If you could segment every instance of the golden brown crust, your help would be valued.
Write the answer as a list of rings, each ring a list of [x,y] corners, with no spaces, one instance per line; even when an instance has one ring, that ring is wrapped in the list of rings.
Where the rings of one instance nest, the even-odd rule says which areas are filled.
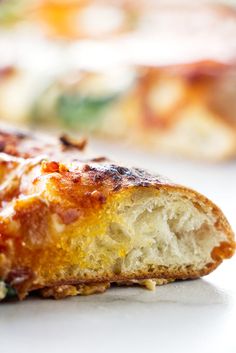
[[[49,298],[60,299],[70,296],[82,295],[84,296],[94,294],[99,294],[105,292],[109,287],[110,289],[111,284],[114,284],[118,286],[133,286],[137,285],[153,291],[158,284],[158,286],[170,283],[176,280],[173,279],[147,279],[143,280],[120,281],[112,283],[106,282],[85,284],[62,285],[49,287],[42,288],[44,289],[39,290],[40,295],[45,298]]]
[[[40,295],[45,298],[49,298],[60,299],[70,296],[82,295],[86,296],[87,295],[102,293],[106,291],[110,286],[110,282],[105,282],[103,283],[90,283],[89,285],[83,284],[67,285],[63,285],[48,287],[46,287],[40,290]]]
[[[45,143],[32,137],[27,134],[11,133],[3,131],[0,135],[2,150],[0,168],[1,181],[0,188],[1,213],[0,218],[0,278],[10,285],[17,291],[19,298],[24,298],[29,291],[46,288],[43,292],[45,296],[60,297],[94,291],[104,290],[104,283],[109,284],[114,282],[157,278],[162,279],[176,279],[195,278],[209,273],[225,259],[233,256],[235,245],[232,230],[219,208],[206,198],[194,191],[174,184],[159,176],[154,176],[143,170],[136,168],[129,168],[118,165],[103,159],[89,159],[72,146],[68,146],[70,159],[68,163],[68,151],[61,150],[60,143]],[[51,216],[56,214],[62,226],[72,226],[77,220],[90,219],[90,215],[97,213],[115,196],[139,188],[179,192],[183,197],[189,199],[199,207],[203,205],[211,210],[217,220],[215,227],[226,235],[227,240],[213,249],[212,254],[213,261],[200,270],[196,270],[193,266],[169,268],[162,266],[157,266],[149,271],[117,274],[110,272],[97,276],[82,275],[78,277],[68,276],[58,280],[52,275],[44,278],[44,274],[53,272],[53,266],[68,261],[64,256],[57,234],[53,237],[48,232]],[[43,195],[47,192],[48,182],[51,192],[50,197]],[[93,289],[89,289],[93,283],[98,284]]]

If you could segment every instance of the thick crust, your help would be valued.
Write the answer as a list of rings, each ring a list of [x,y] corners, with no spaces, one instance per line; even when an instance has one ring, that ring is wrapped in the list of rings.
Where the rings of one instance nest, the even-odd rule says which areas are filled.
[[[178,185],[173,184],[163,177],[152,175],[143,170],[136,168],[129,168],[117,165],[101,157],[89,159],[81,151],[81,143],[69,142],[63,138],[61,142],[51,143],[32,138],[26,133],[15,133],[3,131],[0,135],[1,153],[0,169],[1,185],[1,199],[2,209],[0,215],[0,278],[15,289],[19,297],[23,298],[29,291],[46,288],[53,288],[61,293],[55,296],[63,296],[63,293],[80,293],[84,291],[73,290],[73,286],[120,282],[155,278],[169,280],[193,278],[208,274],[225,259],[233,255],[235,246],[233,233],[228,222],[218,207],[205,197],[194,191]],[[102,224],[101,213],[106,206],[109,215],[114,199],[120,198],[120,202],[133,190],[148,190],[153,193],[159,192],[178,193],[182,198],[190,200],[197,207],[211,213],[216,221],[213,227],[224,234],[224,241],[214,248],[211,253],[212,261],[200,269],[193,266],[156,266],[147,271],[131,271],[119,273],[105,272],[101,275],[80,274],[75,276],[66,273],[59,279],[55,278],[54,267],[62,266],[70,261],[70,234],[74,231],[73,224],[77,224],[86,234],[87,228],[91,231]],[[69,229],[69,233],[61,240],[63,229]],[[52,217],[55,224],[52,233],[51,224]],[[68,250],[64,255],[63,247]]]
[[[64,298],[69,296],[97,294],[105,292],[113,284],[120,286],[128,285],[126,286],[138,285],[146,288],[150,290],[154,290],[156,285],[164,285],[173,282],[177,280],[194,279],[207,275],[215,269],[222,262],[223,258],[218,258],[218,260],[206,266],[200,271],[196,271],[196,269],[190,267],[171,270],[160,266],[153,274],[147,272],[138,274],[136,273],[131,273],[121,276],[114,276],[114,274],[103,278],[97,278],[97,281],[87,279],[81,283],[77,279],[50,284],[40,289],[36,288],[39,291],[40,295],[46,298],[50,297],[52,298],[59,299]]]

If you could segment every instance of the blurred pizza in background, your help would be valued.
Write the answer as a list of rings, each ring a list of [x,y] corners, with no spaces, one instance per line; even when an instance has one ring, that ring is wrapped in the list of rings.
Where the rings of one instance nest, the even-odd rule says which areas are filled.
[[[55,128],[80,132],[118,141],[129,141],[137,146],[141,146],[155,153],[178,155],[209,160],[222,160],[236,157],[236,10],[230,6],[181,3],[170,3],[123,1],[102,1],[82,0],[78,1],[40,0],[18,2],[18,6],[14,8],[14,1],[0,3],[3,13],[8,20],[0,23],[10,23],[10,17],[7,13],[12,13],[12,26],[2,26],[0,37],[0,118],[8,121],[33,125],[42,128]],[[9,11],[10,5],[16,10]]]

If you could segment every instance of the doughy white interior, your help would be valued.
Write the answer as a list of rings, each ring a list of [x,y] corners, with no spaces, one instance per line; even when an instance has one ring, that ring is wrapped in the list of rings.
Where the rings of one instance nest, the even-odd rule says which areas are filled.
[[[165,266],[172,271],[189,266],[193,267],[196,271],[204,268],[206,264],[213,262],[211,255],[212,249],[225,240],[225,235],[215,227],[215,219],[209,207],[206,212],[206,206],[200,202],[196,204],[179,192],[160,191],[154,196],[152,190],[143,188],[134,192],[115,206],[115,215],[111,216],[112,221],[107,223],[104,234],[99,233],[88,240],[86,237],[80,236],[73,240],[73,244],[78,250],[78,254],[83,253],[83,263],[87,264],[81,268],[79,264],[70,268],[72,273],[89,277],[93,275],[103,275],[108,273],[121,274],[144,272],[153,272],[159,266]]]

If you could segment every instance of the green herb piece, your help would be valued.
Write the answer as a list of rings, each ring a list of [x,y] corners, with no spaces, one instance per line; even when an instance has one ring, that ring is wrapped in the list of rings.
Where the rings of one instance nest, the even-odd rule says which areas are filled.
[[[13,298],[17,296],[17,293],[15,289],[8,284],[6,283],[2,280],[0,280],[0,301],[3,300],[9,299]]]
[[[117,99],[117,95],[95,98],[79,96],[80,95],[66,95],[64,94],[59,97],[56,103],[56,109],[57,115],[67,126],[81,125],[83,126],[94,123],[100,117],[102,113],[113,101]]]

